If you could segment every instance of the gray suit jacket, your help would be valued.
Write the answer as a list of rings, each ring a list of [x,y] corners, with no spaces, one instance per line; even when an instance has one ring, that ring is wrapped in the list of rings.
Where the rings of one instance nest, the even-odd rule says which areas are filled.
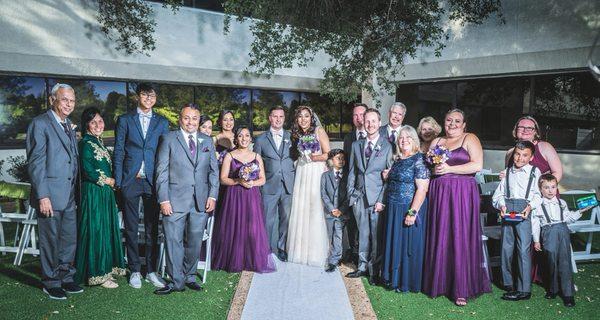
[[[385,137],[380,135],[376,143],[372,154],[368,162],[364,154],[365,144],[367,140],[358,140],[353,143],[350,158],[347,189],[350,207],[362,196],[365,195],[368,205],[371,206],[378,202],[383,203],[384,183],[382,176],[382,171],[391,168],[393,155],[392,151],[392,147]]]
[[[170,201],[173,212],[190,212],[194,207],[203,212],[208,196],[217,199],[219,186],[219,170],[214,146],[210,137],[199,132],[197,134],[197,147],[196,156],[192,157],[188,146],[187,137],[182,136],[181,129],[162,135],[158,150],[155,176],[158,202]]]
[[[322,174],[321,179],[321,196],[323,200],[324,209],[328,217],[333,217],[330,212],[335,209],[339,209],[342,213],[346,213],[348,210],[348,206],[346,196],[347,195],[346,190],[341,183],[336,181],[335,175],[333,169],[330,170]],[[339,218],[347,218],[344,214]],[[342,172],[342,176],[347,173]]]
[[[39,210],[39,199],[50,198],[53,210],[61,211],[66,209],[72,196],[70,192],[77,177],[79,160],[75,134],[71,129],[69,137],[66,135],[62,126],[58,124],[51,110],[34,118],[27,129],[26,147],[29,173],[32,188],[30,198],[30,204]],[[67,119],[67,124],[71,127],[71,122]]]
[[[283,139],[279,149],[277,149],[271,131],[268,130],[257,137],[254,142],[253,151],[260,155],[264,162],[266,182],[261,189],[262,193],[267,194],[277,194],[281,188],[282,183],[288,194],[292,193],[294,184],[295,170],[293,161],[290,157],[291,137],[290,133],[284,130]]]

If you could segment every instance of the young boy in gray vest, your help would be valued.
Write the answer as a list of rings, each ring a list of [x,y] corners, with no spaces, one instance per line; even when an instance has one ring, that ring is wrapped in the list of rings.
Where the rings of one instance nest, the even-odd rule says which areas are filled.
[[[321,175],[321,194],[323,201],[324,211],[330,247],[327,263],[326,272],[333,272],[339,263],[342,256],[342,241],[343,231],[348,215],[349,210],[346,189],[346,184],[341,181],[347,181],[342,177],[347,173],[342,171],[345,163],[345,154],[343,150],[339,149],[334,149],[328,152],[328,159],[332,168]]]
[[[580,210],[574,211],[569,210],[565,201],[557,198],[557,178],[551,174],[543,174],[539,181],[539,186],[542,196],[542,201],[535,209],[532,218],[534,249],[537,251],[544,251],[545,255],[545,266],[549,274],[549,282],[545,298],[550,299],[555,299],[559,292],[562,294],[563,302],[566,307],[571,307],[575,306],[574,294],[574,288],[571,265],[571,253],[570,232],[566,224],[575,222],[580,218],[582,213],[593,207],[588,207]]]
[[[526,300],[531,297],[531,267],[532,225],[529,215],[538,205],[541,200],[540,192],[537,186],[537,182],[541,174],[539,169],[529,164],[534,156],[535,148],[534,144],[528,141],[518,141],[515,146],[513,154],[513,165],[506,169],[506,173],[496,190],[492,199],[494,207],[500,210],[500,215],[502,219],[501,252],[501,267],[503,283],[507,292],[502,296],[503,300],[513,301]],[[515,273],[512,269],[515,250],[518,269]]]

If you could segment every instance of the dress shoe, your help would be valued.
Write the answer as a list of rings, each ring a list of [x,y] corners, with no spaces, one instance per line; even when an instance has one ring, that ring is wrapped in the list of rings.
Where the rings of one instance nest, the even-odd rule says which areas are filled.
[[[362,271],[358,270],[357,271],[351,272],[347,274],[346,273],[346,277],[351,278],[357,278],[368,275],[367,274],[366,271]]]
[[[167,295],[171,293],[172,292],[181,292],[185,290],[186,289],[176,289],[171,285],[167,285],[162,288],[160,288],[155,290],[154,293],[158,295]]]
[[[65,291],[61,288],[55,287],[53,288],[43,288],[43,292],[48,295],[48,296],[50,299],[59,300],[66,300],[67,298]]]
[[[368,280],[369,285],[373,286],[377,285],[378,281],[377,281],[376,277],[372,276],[370,276],[369,275]]]
[[[573,296],[569,296],[571,297],[563,297],[563,302],[565,307],[574,307],[576,303],[575,304],[575,300]]]
[[[545,297],[544,295],[545,299],[554,299],[558,296],[557,295],[556,293],[548,292],[550,291],[546,292]]]
[[[62,284],[62,288],[68,293],[74,294],[75,293],[81,293],[85,290],[82,287],[73,282],[67,282],[69,283],[64,283]]]
[[[332,264],[328,264],[327,269],[326,267],[325,271],[330,273],[331,272],[335,271],[336,267],[336,265]]]
[[[405,293],[399,288],[395,288],[394,291],[396,293]]]
[[[277,256],[280,261],[285,262],[287,261],[287,252],[283,250],[279,250]]]
[[[513,287],[511,286],[505,286],[504,289],[505,292],[513,292],[515,291]]]
[[[530,299],[531,295],[531,293],[520,292],[518,291],[513,291],[515,292],[510,292],[503,295],[502,298],[504,300],[513,301],[526,300]]]
[[[189,282],[184,285],[190,289],[196,291],[202,291],[203,289],[203,287],[199,284],[196,282]]]

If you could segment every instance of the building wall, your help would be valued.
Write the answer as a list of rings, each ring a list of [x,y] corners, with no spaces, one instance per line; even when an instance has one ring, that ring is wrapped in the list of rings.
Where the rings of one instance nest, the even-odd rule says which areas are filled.
[[[147,56],[140,54],[128,56],[114,49],[115,43],[107,39],[101,31],[95,17],[97,10],[93,1],[30,0],[26,1],[0,0],[0,72],[14,72],[92,77],[96,78],[154,80],[199,84],[245,86],[291,90],[316,90],[323,65],[317,62],[308,67],[278,70],[272,78],[243,77],[242,72],[247,66],[249,49],[252,39],[247,23],[232,22],[229,35],[223,35],[223,14],[191,8],[181,7],[176,14],[156,3],[150,3],[156,14],[156,49]],[[318,57],[314,61],[327,61]]]
[[[457,23],[447,23],[446,27],[451,33],[441,57],[437,58],[428,50],[422,50],[420,55],[414,59],[408,59],[406,63],[406,75],[397,79],[402,82],[419,81],[426,79],[446,79],[450,78],[521,73],[544,72],[582,68],[586,66],[586,61],[596,34],[600,27],[600,2],[593,0],[503,0],[502,5],[505,23],[501,24],[497,16],[487,20],[481,25],[461,25]],[[600,59],[600,50],[596,50],[596,61]]]

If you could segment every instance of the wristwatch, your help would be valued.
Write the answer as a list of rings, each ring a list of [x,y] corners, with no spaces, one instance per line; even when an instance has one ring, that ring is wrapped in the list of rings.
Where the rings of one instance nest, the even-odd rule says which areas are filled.
[[[411,208],[405,213],[409,216],[415,216],[417,214],[417,210]]]

